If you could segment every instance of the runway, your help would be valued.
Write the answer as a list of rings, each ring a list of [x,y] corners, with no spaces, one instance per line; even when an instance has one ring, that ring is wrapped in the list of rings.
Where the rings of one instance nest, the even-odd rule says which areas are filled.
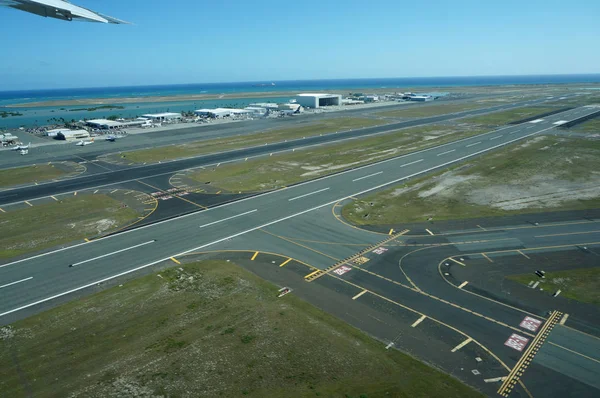
[[[311,146],[325,144],[348,139],[365,137],[377,134],[384,134],[398,129],[438,122],[523,106],[523,103],[519,103],[424,118],[337,133],[333,133],[275,143],[266,143],[260,146],[159,163],[122,168],[113,171],[99,170],[94,173],[60,181],[0,191],[0,205],[5,205],[26,200],[31,200],[57,194],[72,192],[90,188],[96,188],[155,176],[171,174],[183,170],[195,167],[213,165],[286,151]],[[87,156],[76,160],[88,159],[100,153],[96,152],[85,153],[86,147],[82,147],[83,152],[78,151],[78,156]],[[32,158],[27,162],[45,162],[56,158]],[[549,100],[526,101],[526,104],[531,105],[542,103]],[[70,154],[67,158],[72,159],[74,154]],[[110,146],[114,143],[102,143]],[[555,118],[554,114],[547,119]]]
[[[580,235],[594,232],[596,219],[569,226],[544,227],[543,233],[533,229],[469,231],[445,235],[436,230],[426,237],[397,238],[410,245],[424,244],[437,248],[434,261],[400,270],[392,248],[381,254],[365,254],[368,266],[355,268],[338,275],[329,273],[308,284],[302,278],[316,269],[327,269],[337,262],[385,239],[389,236],[360,230],[341,224],[323,224],[324,213],[341,200],[384,187],[553,129],[559,120],[574,120],[597,110],[589,108],[579,108],[547,117],[535,122],[506,127],[487,133],[303,183],[113,235],[21,259],[0,265],[0,323],[5,324],[19,318],[21,314],[85,292],[99,284],[144,271],[164,261],[173,261],[174,265],[187,253],[229,249],[254,250],[253,259],[263,250],[299,258],[314,268],[301,268],[298,285],[316,286],[299,295],[393,345],[405,348],[409,340],[418,346],[410,348],[421,358],[431,356],[434,363],[486,392],[496,390],[498,386],[483,381],[479,375],[505,377],[510,369],[519,363],[520,353],[504,344],[513,331],[531,340],[536,336],[519,326],[525,312],[498,301],[471,297],[464,285],[460,288],[439,275],[438,267],[449,255],[454,268],[460,267],[460,256],[483,252],[494,260],[494,252],[504,250],[525,258],[530,247],[568,245],[584,242]],[[572,368],[558,366],[556,377],[583,394],[595,390],[587,375],[573,379]],[[543,373],[565,350],[554,352],[541,345],[546,352],[537,359],[540,369],[533,365],[524,378]],[[476,374],[459,373],[476,356],[484,361]],[[347,299],[358,304],[357,311],[330,304]],[[590,341],[579,339],[575,346],[563,346],[577,352]],[[547,340],[562,345],[573,339],[568,335]],[[368,320],[369,313],[379,320],[375,323]],[[546,317],[536,313],[542,323]],[[316,297],[315,292],[328,292]],[[544,392],[542,383],[536,384]]]

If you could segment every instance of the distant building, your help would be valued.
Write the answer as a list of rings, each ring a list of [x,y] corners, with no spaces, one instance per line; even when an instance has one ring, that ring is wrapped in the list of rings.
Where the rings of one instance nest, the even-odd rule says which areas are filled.
[[[252,103],[247,106],[249,107],[263,108],[267,109],[274,110],[278,109],[278,104],[274,103]]]
[[[268,108],[253,106],[247,106],[249,107],[245,107],[244,110],[248,111],[254,116],[263,116],[267,114],[268,112]]]
[[[90,136],[89,132],[85,130],[64,130],[60,132],[59,132],[56,137],[58,139],[70,141],[71,140],[75,140],[80,139],[89,138]]]
[[[420,102],[431,101],[434,99],[432,96],[424,95],[413,95],[409,97],[410,102],[411,101],[416,101]]]
[[[284,104],[279,104],[277,109],[280,111],[285,111],[300,112],[304,109],[303,108],[300,104],[296,103],[282,103]]]
[[[64,131],[70,131],[70,129],[64,128],[58,128],[56,129],[47,130],[45,134],[49,137],[57,137],[58,134]]]
[[[297,103],[305,107],[314,108],[318,108],[326,106],[337,106],[341,105],[342,101],[342,96],[337,94],[317,93],[303,93],[299,94],[295,97],[296,103]]]
[[[203,109],[195,110],[194,113],[199,116],[205,117],[218,118],[228,117],[232,115],[232,110],[227,108],[216,108],[214,109]]]
[[[123,123],[115,121],[113,121],[105,119],[92,119],[94,120],[90,120],[86,121],[86,125],[96,129],[113,129],[123,127]]]
[[[375,95],[367,95],[362,98],[365,102],[376,102],[380,100],[379,96]]]
[[[163,122],[165,121],[181,119],[182,115],[179,113],[175,113],[165,112],[167,113],[149,114],[142,115],[143,117],[151,120],[154,122]]]

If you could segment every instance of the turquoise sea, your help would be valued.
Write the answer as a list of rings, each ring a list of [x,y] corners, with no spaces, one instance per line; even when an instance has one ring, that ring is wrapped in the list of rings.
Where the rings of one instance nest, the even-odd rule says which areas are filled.
[[[50,118],[63,118],[67,120],[89,118],[100,118],[115,114],[125,117],[137,116],[143,114],[170,111],[188,111],[200,108],[227,107],[242,107],[253,102],[278,102],[287,101],[289,97],[276,96],[276,92],[305,92],[322,90],[361,89],[389,88],[391,90],[401,90],[406,88],[496,85],[525,84],[596,83],[600,82],[600,74],[588,74],[586,75],[544,75],[510,76],[448,77],[399,78],[314,80],[188,84],[182,85],[167,85],[62,89],[11,91],[0,91],[0,111],[16,111],[24,115],[0,118],[0,128],[30,127],[51,124]],[[87,106],[22,108],[12,109],[8,105],[12,104],[53,100],[87,98],[103,98],[142,97],[200,94],[225,94],[230,96],[242,92],[254,92],[258,93],[273,92],[275,96],[267,98],[222,99],[217,100],[169,102],[121,104],[125,109],[112,110],[102,109],[95,111],[72,111],[72,109],[88,108]]]

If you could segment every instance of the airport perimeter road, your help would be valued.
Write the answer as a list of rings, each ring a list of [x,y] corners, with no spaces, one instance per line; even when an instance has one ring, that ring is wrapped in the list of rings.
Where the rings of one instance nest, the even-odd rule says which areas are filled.
[[[512,104],[483,109],[412,120],[404,122],[323,135],[269,144],[225,152],[148,165],[143,165],[112,171],[96,173],[59,181],[0,191],[0,205],[4,205],[64,193],[72,192],[161,175],[173,173],[190,168],[234,161],[257,156],[300,148],[312,145],[319,145],[347,139],[358,138],[378,134],[383,134],[403,128],[412,127],[467,116],[471,116],[496,110],[507,109],[525,105]],[[590,112],[585,108],[579,108],[576,112]],[[526,104],[535,104],[543,101],[528,101]],[[582,116],[583,114],[574,113],[573,115]]]
[[[410,107],[427,107],[446,103],[450,104],[464,103],[464,100],[454,100],[425,103],[383,106],[376,108],[352,109],[337,113],[307,114],[281,119],[264,119],[217,124],[195,124],[184,127],[162,131],[153,131],[137,134],[132,134],[127,137],[116,142],[105,142],[102,136],[97,138],[95,144],[83,147],[75,147],[73,143],[59,143],[39,138],[33,140],[33,148],[27,156],[19,156],[13,152],[0,150],[0,167],[12,167],[44,162],[69,160],[80,161],[79,156],[89,159],[108,153],[118,151],[128,151],[174,144],[182,144],[192,141],[206,140],[218,138],[224,138],[250,134],[268,130],[291,128],[338,117],[355,117],[368,116],[373,113]],[[437,122],[465,116],[472,116],[490,112],[543,103],[551,100],[546,98],[512,103],[452,114],[443,115],[393,124],[387,127],[399,128],[415,126],[419,124]],[[336,131],[332,129],[323,133],[331,133]],[[371,129],[362,133],[367,134]],[[567,95],[564,99],[572,97]]]
[[[392,159],[216,207],[66,248],[0,265],[0,318],[18,311],[146,267],[189,251],[199,250],[261,228],[290,220],[298,216],[332,204],[344,198],[364,193],[494,149],[502,146],[553,129],[558,121],[565,120],[570,121],[594,111],[594,109],[581,108],[561,113],[533,122],[515,126],[508,126],[495,131]]]

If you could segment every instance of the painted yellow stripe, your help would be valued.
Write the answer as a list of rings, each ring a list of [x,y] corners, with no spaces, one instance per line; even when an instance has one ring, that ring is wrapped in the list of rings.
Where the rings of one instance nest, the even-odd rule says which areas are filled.
[[[322,271],[320,270],[316,270],[309,274],[304,277],[305,279],[309,278],[314,275]]]
[[[394,229],[390,229],[388,233],[388,235],[392,235],[394,233]]]
[[[461,289],[468,284],[468,281],[465,281],[459,285],[458,288]]]
[[[52,196],[50,197],[56,201],[58,201],[58,199],[54,196]]]
[[[366,289],[362,291],[353,297],[352,300],[356,300],[357,299],[366,293],[367,293],[367,290]]]
[[[292,258],[288,258],[287,260],[280,264],[280,267],[283,267],[284,266],[292,260]]]
[[[525,254],[520,250],[517,250],[518,254],[519,253],[528,259],[530,259],[530,257]]]
[[[219,191],[215,193],[217,194],[217,195],[221,193],[223,191]]]
[[[182,263],[173,257],[170,257],[171,260],[177,264],[181,264]]]
[[[481,253],[483,257],[485,257],[488,261],[493,263],[493,260],[484,253]]]
[[[452,261],[462,266],[465,266],[465,264],[459,261],[452,258],[448,258]]]
[[[34,206],[30,203],[31,202],[26,201],[24,201],[26,204],[32,207]]]
[[[77,191],[75,191],[74,194],[75,197],[77,195]]]
[[[89,242],[90,242],[90,239],[86,238],[84,238],[84,241]]]
[[[569,316],[569,314],[565,313],[561,319],[559,323],[560,325],[564,325],[566,321]]]
[[[256,251],[252,257],[251,258],[252,261],[254,261],[257,256],[258,256],[259,252],[260,251]]]
[[[421,322],[427,318],[425,317],[427,316],[423,315],[421,317],[414,322],[414,323],[410,326],[414,328],[415,327],[421,323]]]
[[[472,341],[472,339],[471,338],[467,338],[466,340],[459,344],[451,350],[451,352],[455,352],[463,347]]]
[[[425,229],[429,234],[433,236],[435,234],[433,232],[428,229]]]
[[[6,211],[4,209],[0,208],[0,211],[4,213],[6,213]]]

